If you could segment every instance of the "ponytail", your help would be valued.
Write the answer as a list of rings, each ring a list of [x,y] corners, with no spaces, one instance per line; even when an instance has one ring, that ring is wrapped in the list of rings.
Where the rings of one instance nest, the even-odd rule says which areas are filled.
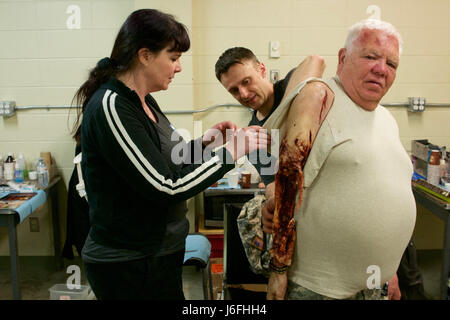
[[[81,117],[85,109],[87,103],[98,88],[104,83],[108,81],[110,77],[115,75],[118,69],[117,64],[114,60],[109,58],[110,57],[105,57],[98,62],[96,66],[90,72],[88,80],[82,84],[82,85],[77,91],[72,101],[72,105],[75,100],[76,104],[75,107],[77,111],[77,118],[73,127],[72,131],[72,135],[78,146],[81,142]]]
[[[107,57],[100,60],[97,64],[95,68],[90,71],[89,78],[78,90],[71,103],[76,102],[77,118],[72,130],[72,134],[78,145],[81,143],[81,118],[87,104],[97,89],[110,78],[126,72],[132,67],[139,49],[146,48],[152,52],[157,53],[167,47],[172,51],[186,52],[190,46],[190,41],[186,27],[182,24],[176,21],[173,16],[153,9],[139,9],[130,14],[120,29],[117,36],[109,58]]]

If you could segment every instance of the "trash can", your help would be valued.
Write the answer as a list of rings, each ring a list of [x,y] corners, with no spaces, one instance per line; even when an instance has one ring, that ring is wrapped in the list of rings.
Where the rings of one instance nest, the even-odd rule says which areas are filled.
[[[50,300],[88,300],[88,297],[90,289],[89,285],[81,285],[77,286],[73,285],[76,288],[71,289],[65,284],[56,284],[49,289],[50,293]]]

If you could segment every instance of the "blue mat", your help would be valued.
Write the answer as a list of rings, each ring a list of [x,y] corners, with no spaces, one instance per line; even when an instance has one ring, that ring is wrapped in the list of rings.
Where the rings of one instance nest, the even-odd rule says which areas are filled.
[[[25,219],[34,211],[39,207],[46,202],[46,194],[43,190],[40,190],[36,191],[37,195],[36,195],[17,208],[13,209],[12,210],[16,211],[19,215],[20,219],[20,223]],[[6,196],[10,193],[13,193],[11,192],[7,192],[5,193],[1,193],[0,195],[0,199]]]

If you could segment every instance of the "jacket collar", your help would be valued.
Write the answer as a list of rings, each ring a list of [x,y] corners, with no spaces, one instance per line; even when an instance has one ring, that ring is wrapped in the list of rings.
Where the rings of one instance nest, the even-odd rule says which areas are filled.
[[[101,86],[101,88],[103,88],[111,90],[115,92],[120,96],[124,97],[130,100],[138,105],[140,105],[140,99],[136,92],[128,87],[121,81],[114,77],[111,77],[108,81]]]
[[[141,106],[141,101],[136,91],[132,90],[121,81],[114,77],[111,77],[108,81],[101,86],[100,88],[109,89],[115,92],[119,95],[128,99],[134,103],[138,106]],[[163,113],[156,101],[149,93],[145,98],[148,105],[156,109],[161,113]]]

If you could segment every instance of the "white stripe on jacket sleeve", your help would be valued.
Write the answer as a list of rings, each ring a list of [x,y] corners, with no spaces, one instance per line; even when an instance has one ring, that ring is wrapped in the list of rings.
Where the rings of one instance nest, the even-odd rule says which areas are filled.
[[[131,162],[146,180],[159,190],[172,195],[185,191],[200,183],[215,172],[221,169],[220,158],[216,155],[185,176],[178,179],[174,182],[170,179],[166,179],[151,165],[131,139],[123,125],[117,113],[115,106],[115,99],[118,93],[112,93],[112,90],[107,90],[103,98],[103,108],[108,124],[114,135],[117,141]],[[178,188],[177,187],[186,183],[188,184]],[[145,169],[141,164],[145,165]],[[211,168],[207,169],[210,165]]]

